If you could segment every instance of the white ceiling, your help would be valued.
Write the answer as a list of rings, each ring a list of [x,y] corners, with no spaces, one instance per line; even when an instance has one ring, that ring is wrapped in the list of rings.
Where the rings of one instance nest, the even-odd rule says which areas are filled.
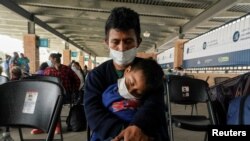
[[[104,24],[112,8],[119,6],[124,6],[135,10],[140,14],[143,41],[138,51],[141,52],[151,52],[153,51],[160,52],[169,48],[173,47],[174,41],[180,37],[186,39],[191,39],[211,30],[228,22],[247,14],[250,10],[250,0],[12,0],[1,0],[2,6],[0,6],[0,34],[4,34],[18,38],[22,38],[22,35],[27,33],[27,24],[28,20],[32,20],[37,24],[36,29],[36,34],[41,37],[49,38],[50,40],[51,48],[61,50],[65,47],[61,40],[67,40],[74,46],[73,50],[77,48],[95,56],[104,57],[108,57],[108,48],[103,44],[104,34]],[[150,37],[147,38],[143,37],[143,32],[146,31],[150,32]],[[20,16],[14,12],[18,12],[23,16]],[[8,8],[16,11],[12,12]]]

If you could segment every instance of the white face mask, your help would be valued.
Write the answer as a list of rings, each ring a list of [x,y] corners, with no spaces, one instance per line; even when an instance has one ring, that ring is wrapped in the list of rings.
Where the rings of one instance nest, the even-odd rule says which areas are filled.
[[[50,59],[49,61],[48,59],[47,63],[49,67],[53,67],[53,65]]]
[[[121,96],[126,99],[138,99],[136,97],[129,93],[125,83],[125,77],[118,79],[118,91]]]
[[[134,59],[136,55],[136,47],[135,47],[133,48],[132,48],[123,52],[114,50],[115,49],[110,48],[110,56],[114,61],[116,63],[119,65],[126,65],[132,62]]]

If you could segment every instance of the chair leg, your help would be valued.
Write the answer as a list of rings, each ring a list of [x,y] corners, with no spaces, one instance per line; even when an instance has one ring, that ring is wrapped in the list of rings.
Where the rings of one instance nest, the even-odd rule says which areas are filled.
[[[7,125],[5,132],[10,132],[9,127]]]
[[[193,115],[193,110],[195,106],[195,111],[197,116],[198,114],[197,104],[192,104],[194,105],[190,105],[192,106],[191,109],[191,115]]]
[[[194,105],[191,105],[191,115],[193,115],[193,109]]]
[[[59,122],[61,130],[60,135],[61,141],[63,141],[63,135],[62,128],[61,117],[59,117]]]
[[[20,139],[20,141],[24,141],[23,138],[22,129],[19,127],[18,127]]]
[[[169,121],[169,126],[168,124],[169,128],[169,133],[170,141],[174,141],[173,128],[173,123],[172,125],[171,121]]]
[[[90,128],[87,124],[87,141],[90,141],[90,133],[91,135],[90,131],[91,133]]]
[[[12,141],[13,139],[11,136],[10,131],[10,127],[8,126],[6,126],[5,131],[2,131],[0,128],[0,132],[1,136],[0,134],[0,140],[3,141]]]
[[[205,132],[205,134],[204,141],[208,141],[208,132]]]
[[[198,115],[198,111],[197,104],[195,104],[196,115]]]

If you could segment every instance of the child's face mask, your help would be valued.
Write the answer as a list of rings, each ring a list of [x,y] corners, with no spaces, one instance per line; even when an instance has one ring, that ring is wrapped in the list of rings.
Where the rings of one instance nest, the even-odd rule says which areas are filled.
[[[126,86],[125,81],[125,77],[118,79],[118,91],[121,96],[126,99],[138,99],[136,97],[129,93],[129,92]]]

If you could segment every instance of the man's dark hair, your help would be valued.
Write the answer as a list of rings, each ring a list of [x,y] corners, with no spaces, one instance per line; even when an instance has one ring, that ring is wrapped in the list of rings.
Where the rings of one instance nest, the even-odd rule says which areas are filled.
[[[150,92],[151,92],[159,88],[163,83],[163,78],[164,74],[162,69],[158,63],[154,60],[150,59],[143,59],[141,60],[132,62],[131,67],[131,71],[141,70],[142,71],[146,81],[146,90]]]
[[[127,31],[131,29],[134,29],[135,33],[137,37],[137,41],[139,41],[140,37],[141,29],[140,30],[140,25],[139,14],[132,10],[128,8],[122,7],[117,7],[112,10],[111,13],[106,22],[105,29],[105,35],[107,39],[110,29],[115,28],[113,29],[118,29],[122,31]]]
[[[59,53],[51,53],[50,56],[52,58],[56,58],[56,62],[59,63],[61,63],[61,56],[63,56]]]

